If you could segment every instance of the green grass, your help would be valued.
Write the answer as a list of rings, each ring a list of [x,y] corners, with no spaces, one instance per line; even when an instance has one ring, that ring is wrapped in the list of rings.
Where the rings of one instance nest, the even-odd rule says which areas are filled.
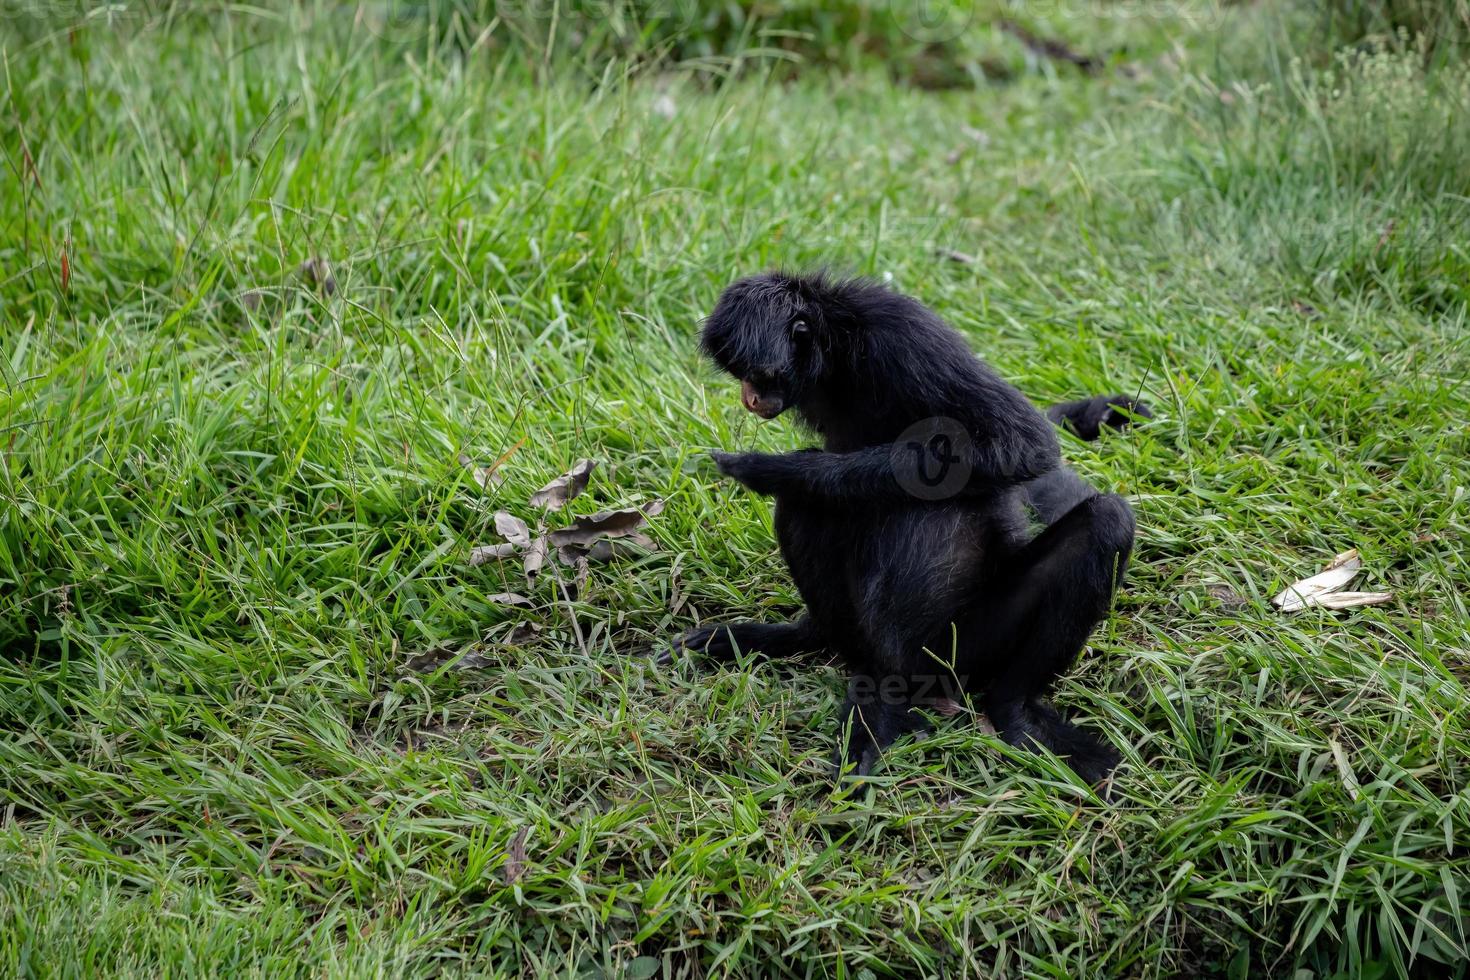
[[[1252,4],[1226,7],[1209,23],[1153,5],[1123,7],[1106,38],[1137,37],[1133,70],[1090,75],[1024,59],[1010,84],[937,92],[899,84],[872,62],[806,72],[756,55],[723,85],[721,62],[631,70],[627,62],[549,59],[502,31],[381,39],[327,2],[58,23],[23,14],[1,21],[0,151],[0,974],[517,975],[1376,976],[1464,972],[1470,867],[1467,563],[1470,149],[1464,66],[1439,54],[1325,54],[1308,18],[1282,23]],[[757,425],[693,348],[698,321],[734,275],[822,261],[891,280],[939,310],[1038,402],[1118,389],[1145,393],[1160,417],[1125,437],[1065,447],[1074,466],[1135,501],[1141,532],[1129,586],[1058,698],[1105,730],[1127,755],[1112,806],[1099,805],[1057,762],[1014,754],[961,720],[894,749],[868,787],[843,798],[825,778],[841,678],[831,666],[655,669],[638,651],[700,620],[786,616],[799,602],[773,547],[768,504],[716,478],[707,449],[804,444],[789,422]],[[531,520],[528,493],[584,455],[601,464],[575,513],[665,498],[654,556],[597,568],[575,600],[550,575],[529,588],[513,565],[467,563],[503,507]],[[1281,615],[1266,599],[1350,545],[1365,555],[1359,587],[1396,593],[1383,608]],[[314,255],[330,259],[337,289],[325,296],[296,273]],[[456,459],[504,462],[505,485],[486,492]],[[442,652],[481,652],[477,667],[413,668]],[[529,611],[491,601],[506,590],[533,597]]]

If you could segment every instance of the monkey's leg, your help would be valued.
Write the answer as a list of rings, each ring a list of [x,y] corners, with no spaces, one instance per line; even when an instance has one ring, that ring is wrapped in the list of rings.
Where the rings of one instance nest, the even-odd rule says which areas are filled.
[[[993,725],[1008,743],[1032,748],[1043,747],[1066,759],[1075,772],[1090,784],[1104,779],[1117,764],[1118,754],[1092,734],[1072,724],[1042,699],[1057,678],[1070,668],[1094,627],[1106,616],[1116,584],[1123,574],[1133,543],[1135,524],[1128,502],[1116,495],[1097,495],[1080,502],[1019,551],[965,626],[982,638],[992,670],[982,703]]]
[[[661,662],[669,662],[678,654],[695,653],[712,660],[731,661],[740,652],[758,652],[767,657],[779,658],[822,649],[825,643],[806,615],[794,622],[771,624],[748,622],[700,627],[687,632],[675,640],[671,650],[665,651],[659,658]]]
[[[858,642],[843,651],[851,672],[846,700],[839,714],[839,745],[833,761],[838,774],[851,765],[855,776],[867,776],[882,751],[904,734],[926,730],[928,718],[914,708],[932,706],[937,695],[954,691],[960,685],[945,657],[950,652],[951,624],[973,597],[979,553],[969,526],[974,517],[966,507],[925,507],[889,513],[880,521],[869,526],[864,548],[855,556],[853,589]]]
[[[847,697],[839,711],[838,747],[832,761],[834,778],[840,778],[849,767],[853,777],[867,776],[883,751],[903,734],[925,730],[928,726],[924,716],[912,710],[914,706],[909,680],[901,675],[891,674],[883,677],[855,675],[849,679]]]

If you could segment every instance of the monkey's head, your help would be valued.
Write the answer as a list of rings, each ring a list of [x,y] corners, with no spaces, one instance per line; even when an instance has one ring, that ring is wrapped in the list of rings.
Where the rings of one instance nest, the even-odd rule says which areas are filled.
[[[764,419],[772,419],[808,398],[823,380],[831,304],[825,301],[831,288],[821,275],[801,276],[773,271],[741,279],[724,289],[701,334],[701,349],[725,371],[742,382],[742,405]]]

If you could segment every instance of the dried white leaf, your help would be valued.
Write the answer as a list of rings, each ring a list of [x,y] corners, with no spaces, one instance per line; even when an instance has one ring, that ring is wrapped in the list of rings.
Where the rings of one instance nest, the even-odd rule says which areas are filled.
[[[499,605],[516,606],[524,606],[528,607],[534,604],[532,600],[523,595],[515,593],[500,593],[487,596],[487,601],[493,604]]]
[[[1284,611],[1296,611],[1306,607],[1313,598],[1341,589],[1356,576],[1362,565],[1357,549],[1351,549],[1335,556],[1322,572],[1292,584],[1272,599],[1273,604]]]
[[[1345,591],[1315,596],[1306,603],[1310,606],[1318,606],[1331,609],[1343,609],[1388,603],[1393,597],[1392,593],[1382,592],[1357,592]]]

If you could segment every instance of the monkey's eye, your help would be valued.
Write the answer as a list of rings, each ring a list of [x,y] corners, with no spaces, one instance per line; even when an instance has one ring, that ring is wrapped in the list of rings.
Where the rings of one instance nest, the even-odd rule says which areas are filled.
[[[804,336],[809,333],[809,327],[805,320],[801,319],[796,319],[791,325],[791,332],[794,337]]]

